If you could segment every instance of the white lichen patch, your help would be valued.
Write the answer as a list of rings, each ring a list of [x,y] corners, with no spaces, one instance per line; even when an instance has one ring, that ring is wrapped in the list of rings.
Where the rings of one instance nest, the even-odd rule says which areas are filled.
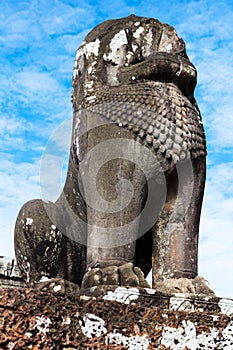
[[[222,346],[226,346],[222,349],[227,350],[232,350],[233,348],[233,322],[232,320],[222,332],[222,336],[224,339],[225,340],[221,342]]]
[[[30,271],[31,267],[29,262],[28,260],[24,266],[24,270],[26,274],[26,283],[29,283],[30,281]]]
[[[182,321],[182,327],[176,328],[165,326],[164,329],[163,334],[160,340],[160,344],[171,350],[181,350],[185,349],[194,350],[205,349],[211,350],[218,349],[231,350],[233,347],[233,325],[232,321],[222,332],[222,335],[220,335],[218,329],[214,327],[210,328],[209,333],[203,332],[197,335],[196,327],[194,323],[189,321]]]
[[[54,241],[56,239],[61,238],[62,234],[53,223],[51,226],[50,236],[49,239],[50,241]],[[47,249],[51,248],[49,247],[45,248]]]
[[[58,292],[61,291],[62,288],[61,285],[55,285],[53,288],[54,292]]]
[[[73,77],[74,80],[78,75],[83,73],[85,64],[85,58],[88,60],[91,56],[98,57],[100,44],[100,40],[98,38],[94,41],[89,43],[83,42],[81,46],[77,50],[74,64]],[[96,61],[92,63],[89,68],[92,71],[89,74],[93,73],[94,68],[96,64]]]
[[[134,45],[132,42],[132,49],[134,53],[138,48],[138,45]]]
[[[26,226],[31,226],[34,220],[31,218],[26,218]]]
[[[89,75],[94,75],[92,74],[96,73],[96,67],[97,61],[93,61],[90,65],[87,70]]]
[[[107,330],[105,326],[105,321],[99,317],[98,317],[93,314],[87,313],[80,322],[81,327],[83,334],[89,338],[99,337],[105,333],[105,344],[108,345],[114,342],[114,345],[118,345],[126,347],[130,350],[136,350],[134,349],[142,350],[146,350],[149,348],[150,340],[146,334],[140,335],[135,335],[125,336],[118,332],[107,333]]]
[[[171,52],[173,47],[172,48],[172,44],[170,42],[166,47],[166,51],[169,52]]]
[[[80,300],[89,301],[87,300],[94,299],[95,300],[97,298],[85,295],[81,295],[80,298]]]
[[[136,300],[139,298],[140,293],[138,289],[136,288],[132,288],[118,287],[112,292],[113,291],[108,291],[107,295],[103,296],[103,299],[108,300],[116,301],[121,303],[130,304],[131,301]]]
[[[98,38],[93,42],[89,42],[91,43],[86,44],[86,48],[85,53],[87,58],[89,58],[90,55],[93,54],[96,56],[98,56],[100,43],[100,41]]]
[[[176,41],[178,38],[175,30],[171,30],[170,27],[166,26],[164,26],[158,49],[158,51],[166,52],[170,53],[173,49],[173,45]]]
[[[140,26],[135,32],[133,35],[134,38],[139,39],[141,34],[144,32],[144,27]]]
[[[129,51],[127,55],[126,56],[127,61],[125,65],[127,66],[131,60],[134,56],[133,52]],[[133,47],[138,48],[136,46]]]
[[[104,54],[103,58],[107,61],[111,61],[115,63],[115,64],[119,64],[120,62],[121,56],[120,49],[122,46],[127,44],[128,42],[126,34],[124,30],[122,30],[116,34],[112,39],[109,45],[109,50],[111,51],[107,54]]]
[[[195,326],[192,322],[188,321],[183,321],[183,325],[184,327],[175,328],[171,327],[168,326],[164,327],[164,330],[161,341],[160,343],[166,347],[169,348],[176,350],[180,350],[185,348],[185,346],[192,350],[197,349],[193,347],[196,346],[196,330]]]
[[[73,77],[74,79],[78,76],[82,74],[84,70],[85,66],[85,61],[84,54],[80,56],[76,61],[76,58],[74,64]]]
[[[214,322],[218,320],[219,318],[219,316],[217,315],[211,315],[211,317],[212,317]]]
[[[176,296],[170,298],[170,309],[173,310],[186,311],[184,310],[194,311],[194,304],[192,304],[188,299],[187,301],[187,296],[181,293],[176,293]]]
[[[94,95],[86,97],[86,101],[90,102],[88,103],[90,104],[95,102],[96,101],[96,97],[97,96]]]
[[[31,338],[33,334],[30,332],[26,332],[25,335],[29,338]]]
[[[35,321],[35,325],[34,325],[33,329],[35,329],[40,333],[42,333],[42,338],[44,338],[45,337],[47,332],[49,332],[49,327],[51,323],[51,322],[50,318],[46,317],[42,316],[37,316]]]
[[[144,43],[143,47],[142,48],[142,52],[143,56],[147,57],[148,56],[151,54],[153,43],[153,33],[151,27],[146,34],[145,34],[143,43]]]
[[[134,349],[143,350],[147,350],[149,347],[150,341],[146,334],[141,336],[136,335],[134,336],[132,335],[128,337],[123,335],[120,333],[110,333],[106,335],[105,340],[105,344],[108,345],[111,343],[114,343],[114,345],[120,345],[126,347],[130,350],[136,350]]]
[[[86,92],[88,92],[93,91],[94,83],[92,79],[91,81],[89,81],[85,84],[85,88]]]
[[[9,350],[13,350],[15,346],[15,343],[11,342],[10,342],[7,347]]]
[[[38,281],[41,282],[46,282],[50,280],[51,279],[46,276],[42,276],[40,280]]]
[[[89,43],[87,43],[84,41],[82,45],[79,48],[76,53],[76,56],[75,61],[78,61],[81,56],[85,55],[87,59],[93,54],[93,55],[97,57],[99,52],[100,41],[98,38],[94,41]]]
[[[222,313],[227,315],[230,316],[233,314],[233,300],[229,299],[223,299],[225,298],[221,299],[220,299],[219,303],[218,303]]]
[[[106,334],[107,333],[107,329],[105,327],[105,321],[102,319],[98,317],[93,314],[87,313],[83,318],[83,319],[80,323],[83,334],[89,338],[96,337],[100,337],[102,333]]]
[[[156,290],[151,288],[144,288],[147,293],[151,295],[155,294],[156,292]]]
[[[229,350],[233,350],[233,320],[220,332],[216,327],[210,327],[209,331],[198,333],[196,328],[196,324],[188,320],[183,320],[180,327],[176,328],[168,326],[164,326],[162,336],[158,341],[158,346],[162,345],[164,349],[175,350],[182,350],[186,349],[193,350],[197,350],[201,349],[212,350],[220,349]],[[100,337],[101,335],[105,335],[105,344],[107,345],[111,344],[123,346],[130,350],[138,349],[139,350],[145,350],[150,348],[151,341],[147,334],[140,334],[139,336],[137,331],[135,336],[131,334],[128,336],[124,335],[120,332],[113,329],[113,332],[109,333],[107,331],[107,325],[103,319],[92,314],[87,313],[80,322],[81,327],[83,334],[89,338]],[[127,329],[122,329],[123,333]],[[80,317],[78,312],[78,317]]]

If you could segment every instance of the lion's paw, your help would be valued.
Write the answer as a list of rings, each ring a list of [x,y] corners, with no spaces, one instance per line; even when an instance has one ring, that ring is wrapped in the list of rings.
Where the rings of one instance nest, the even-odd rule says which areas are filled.
[[[78,285],[67,280],[60,278],[51,278],[53,279],[42,280],[35,285],[35,287],[37,290],[46,291],[50,291],[57,294],[57,293],[62,294],[66,294],[74,292],[76,292],[81,289],[80,288]]]
[[[140,287],[151,288],[145,279],[143,272],[138,267],[134,267],[132,263],[126,263],[120,266],[116,266],[98,267],[90,269],[84,276],[82,284],[82,289],[90,288],[94,286],[105,285],[115,285],[136,287]]]

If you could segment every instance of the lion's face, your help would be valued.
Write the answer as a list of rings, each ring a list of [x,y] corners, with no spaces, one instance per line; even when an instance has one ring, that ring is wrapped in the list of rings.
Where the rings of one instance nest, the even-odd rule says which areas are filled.
[[[105,84],[111,86],[116,86],[120,84],[119,69],[130,67],[142,62],[152,55],[164,52],[173,55],[179,52],[185,52],[185,45],[182,39],[178,37],[173,27],[163,24],[155,19],[139,17],[132,15],[122,19],[104,22],[93,29],[87,36],[84,41],[78,49],[76,53],[73,76],[73,98],[76,99],[79,94],[85,98],[93,98],[93,90],[96,83]]]

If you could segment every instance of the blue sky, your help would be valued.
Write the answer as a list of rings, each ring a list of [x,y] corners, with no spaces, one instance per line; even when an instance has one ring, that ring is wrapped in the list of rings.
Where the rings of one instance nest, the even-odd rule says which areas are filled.
[[[72,107],[70,101],[73,64],[76,50],[90,29],[104,20],[126,16],[132,13],[141,16],[153,17],[174,26],[179,35],[185,40],[189,57],[198,69],[198,84],[195,95],[202,113],[208,144],[208,173],[200,233],[199,273],[206,278],[218,295],[233,297],[232,285],[233,277],[233,159],[233,118],[232,114],[233,80],[233,36],[232,32],[233,10],[233,1],[208,0],[192,1],[181,0],[159,1],[146,0],[140,1],[120,0],[116,2],[87,0],[76,1],[66,0],[50,0],[26,1],[0,0],[0,43],[1,47],[0,66],[0,135],[0,255],[14,256],[13,241],[13,233],[16,216],[23,203],[32,198],[40,198],[40,162],[49,139],[56,127],[72,116]]]

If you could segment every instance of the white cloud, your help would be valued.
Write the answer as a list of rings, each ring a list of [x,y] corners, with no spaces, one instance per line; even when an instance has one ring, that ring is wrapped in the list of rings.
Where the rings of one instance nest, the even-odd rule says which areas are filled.
[[[81,7],[77,6],[73,7],[68,5],[61,2],[56,1],[57,6],[51,7],[49,4],[49,11],[47,16],[40,16],[40,23],[45,32],[50,35],[54,34],[57,35],[73,31],[73,30],[78,24],[79,30],[84,27],[88,26],[88,25],[92,20],[94,13],[93,8],[86,3],[85,2],[85,7]]]
[[[57,156],[49,154],[45,154],[42,158],[41,162],[40,173],[40,181],[41,193],[42,197],[44,200],[48,200],[54,202],[57,200],[61,193],[63,188],[62,177],[63,164],[65,159],[65,157]]]
[[[39,161],[37,160],[33,163],[24,162],[24,163],[17,164],[11,160],[7,161],[5,158],[3,163],[1,158],[0,183],[0,225],[1,229],[0,236],[0,255],[4,255],[13,256],[13,236],[15,221],[20,208],[25,202],[33,198],[37,198],[41,197],[40,193],[38,172],[39,166]]]
[[[212,287],[218,295],[232,297],[232,291],[229,287],[233,278],[232,262],[233,260],[233,239],[232,235],[233,221],[233,184],[232,180],[233,174],[233,162],[229,163],[225,163],[212,166],[209,171],[201,223],[200,232],[200,243],[199,252],[200,250],[199,268],[200,274],[208,279]]]
[[[22,120],[14,118],[12,118],[10,119],[5,116],[2,116],[0,120],[0,132],[3,136],[6,133],[14,134],[18,134],[20,131],[24,130],[24,126]]]
[[[17,82],[19,86],[19,88],[26,89],[26,91],[30,94],[37,94],[39,100],[41,94],[48,94],[56,92],[58,89],[56,80],[48,75],[48,74],[41,72],[35,72],[27,70],[24,70],[24,71],[17,74]]]
[[[8,78],[2,79],[2,94],[7,91],[8,93],[8,101],[10,98],[14,102],[21,103],[24,108],[26,106],[32,110],[33,114],[38,113],[38,108],[41,114],[48,114],[48,110],[50,111],[55,109],[55,113],[64,106],[64,102],[68,103],[68,99],[71,93],[71,86],[68,90],[63,84],[60,84],[56,78],[55,71],[52,77],[49,73],[48,73],[26,68],[16,72],[16,76]],[[13,107],[18,108],[19,106],[15,104]],[[56,97],[56,103],[53,102]]]
[[[1,164],[0,179],[1,205],[2,204],[6,205],[11,204],[12,198],[18,202],[22,202],[30,199],[30,196],[35,195],[40,193],[37,188],[39,183],[39,177],[36,178],[35,176],[38,171],[39,167],[39,161],[38,159],[33,163],[29,162],[25,162],[17,164],[15,162],[6,160]]]
[[[21,150],[25,148],[25,141],[22,135],[23,135],[24,132],[26,127],[26,120],[22,118],[17,118],[13,116],[8,117],[4,115],[2,115],[0,119],[0,133],[1,137],[0,140],[0,146],[1,152],[8,152],[13,150],[11,149],[17,149],[17,150],[21,149]],[[0,154],[0,159],[3,158],[3,154]],[[4,163],[6,162],[3,159]]]
[[[207,185],[210,193],[215,193],[216,196],[217,192],[220,196],[228,196],[229,194],[233,194],[233,183],[232,179],[233,169],[233,161],[226,163],[218,164],[214,166],[210,167],[210,168],[207,175],[208,175],[208,179],[209,181]]]
[[[232,29],[233,7],[227,2],[199,0],[200,1],[192,1],[182,5],[187,18],[178,18],[179,22],[176,28],[178,32],[186,41],[188,53],[198,70],[198,83],[196,91],[196,95],[203,117],[208,139],[208,145],[210,150],[219,152],[221,148],[228,147],[233,147],[232,128],[233,130],[233,119],[231,116],[231,103],[233,92],[233,73],[232,58],[233,42]]]
[[[87,27],[93,21],[95,14],[94,8],[84,1],[82,6],[81,1],[76,5],[72,4],[73,6],[66,4],[62,1],[54,0],[49,1],[51,2],[43,1],[38,2],[35,0],[28,3],[16,3],[12,1],[8,1],[7,6],[2,6],[1,12],[2,34],[1,40],[7,40],[7,45],[14,47],[25,47],[38,41],[38,40],[43,41],[43,37],[47,41],[50,35],[63,35],[69,33],[76,33]]]

